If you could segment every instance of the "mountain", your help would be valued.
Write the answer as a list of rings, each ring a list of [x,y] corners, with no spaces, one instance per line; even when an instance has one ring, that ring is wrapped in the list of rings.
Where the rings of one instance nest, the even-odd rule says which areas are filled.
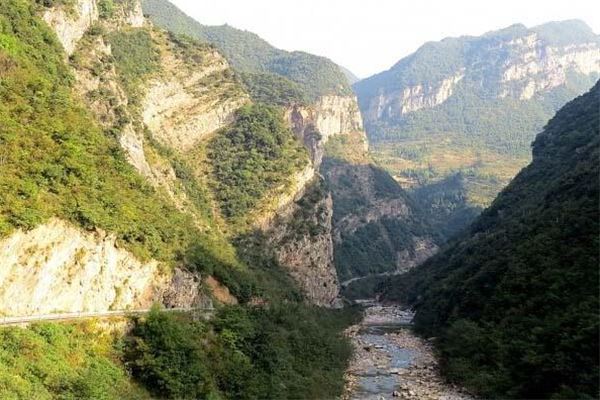
[[[372,161],[366,154],[368,146],[355,98],[347,89],[339,91],[331,90],[335,85],[342,86],[340,77],[329,80],[340,71],[348,76],[352,73],[323,58],[299,52],[290,53],[274,48],[255,34],[226,26],[212,27],[202,25],[186,15],[166,0],[143,0],[144,11],[154,23],[172,31],[185,34],[213,44],[222,51],[238,74],[254,101],[276,104],[286,108],[296,135],[308,147],[315,167],[322,173],[332,197],[332,219],[333,255],[338,278],[345,281],[373,274],[395,272],[409,268],[435,250],[442,239],[433,233],[426,216],[401,188],[391,180],[388,173],[371,165]],[[355,222],[368,217],[367,225]],[[373,251],[377,254],[377,262],[370,258]],[[406,219],[412,221],[405,227],[401,227]],[[360,185],[364,187],[358,190],[348,189]],[[306,89],[307,82],[317,86]],[[274,66],[287,64],[283,69]],[[325,77],[327,82],[321,81]]]
[[[339,396],[343,386],[343,374],[352,349],[341,333],[359,315],[355,309],[333,310],[340,304],[339,287],[333,256],[331,196],[317,172],[326,138],[354,133],[366,141],[355,97],[323,96],[309,104],[281,107],[254,100],[225,57],[212,45],[156,28],[144,18],[139,1],[84,0],[68,1],[5,0],[0,2],[0,187],[0,312],[4,318],[33,318],[67,312],[76,320],[0,328],[0,398],[242,398]],[[291,116],[306,116],[307,130],[295,131]],[[111,311],[124,317],[78,320],[80,313],[102,316]],[[214,306],[212,319],[197,318],[196,311]],[[142,318],[130,318],[129,312],[157,308]],[[159,309],[184,308],[189,312],[163,312]]]
[[[452,380],[461,382],[485,398],[594,398],[598,396],[599,275],[600,231],[599,195],[600,153],[600,81],[590,91],[562,107],[533,142],[533,162],[519,173],[464,234],[456,238],[439,253],[420,267],[387,283],[384,298],[403,299],[414,306],[416,328],[426,336],[436,336],[447,376]]]
[[[0,329],[0,397],[43,398],[65,397],[82,398],[334,398],[340,396],[351,347],[343,332],[359,316],[358,309],[342,306],[339,277],[354,279],[373,273],[392,273],[411,267],[436,249],[439,243],[418,207],[385,171],[373,166],[357,102],[339,68],[324,58],[275,50],[253,35],[225,27],[207,30],[222,38],[221,46],[159,28],[144,17],[141,2],[134,0],[7,0],[0,3],[0,187],[0,312],[3,317],[25,319],[67,312],[77,320]],[[249,54],[266,64],[244,67],[244,57],[236,58],[235,47],[247,42]],[[112,311],[125,317],[77,322],[80,313],[102,316]],[[216,310],[208,321],[194,314],[214,305]],[[389,232],[386,240],[363,234],[370,231]],[[379,262],[374,267],[366,254],[376,248]],[[154,311],[137,319],[128,315],[130,311],[144,312],[152,307]],[[361,249],[351,248],[359,240],[365,243]],[[272,48],[273,58],[260,52]],[[347,258],[360,255],[346,266]]]
[[[426,43],[414,53],[402,59],[388,70],[354,84],[375,159],[405,187],[414,189],[418,200],[435,211],[447,210],[438,216],[445,218],[448,230],[455,231],[468,220],[457,226],[454,209],[486,207],[495,196],[529,160],[530,143],[553,113],[569,100],[589,89],[600,75],[600,38],[580,20],[549,23],[531,28],[518,24],[477,37],[467,36]]]
[[[342,72],[346,77],[349,83],[352,85],[360,80],[353,72],[346,68],[342,66],[340,66],[340,68]]]
[[[323,95],[352,95],[347,77],[349,71],[343,70],[329,59],[298,51],[290,52],[275,48],[256,34],[226,25],[220,26],[205,26],[188,16],[166,0],[143,0],[143,12],[158,26],[177,34],[183,34],[214,45],[224,54],[234,68],[242,73],[242,77],[250,89],[251,94],[258,94],[265,90],[271,92],[278,86],[280,92],[284,92],[287,99],[301,102],[306,100],[313,101]]]

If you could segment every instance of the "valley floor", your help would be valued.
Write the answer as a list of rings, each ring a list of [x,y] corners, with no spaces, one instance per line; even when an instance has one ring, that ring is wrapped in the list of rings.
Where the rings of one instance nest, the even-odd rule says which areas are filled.
[[[363,320],[358,324],[347,329],[346,334],[351,338],[354,348],[354,354],[346,375],[346,386],[343,400],[377,400],[397,398],[401,399],[438,400],[465,400],[473,398],[459,389],[448,384],[441,378],[431,344],[413,334],[410,328],[412,313],[397,306],[386,306],[374,305],[366,309]]]

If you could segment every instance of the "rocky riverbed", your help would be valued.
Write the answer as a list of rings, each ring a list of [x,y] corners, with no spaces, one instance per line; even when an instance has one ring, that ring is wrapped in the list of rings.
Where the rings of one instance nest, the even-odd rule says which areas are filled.
[[[378,400],[387,399],[452,400],[473,399],[469,395],[443,381],[439,373],[431,344],[413,334],[410,328],[413,313],[396,306],[382,306],[376,305],[367,308],[362,322],[349,328],[346,332],[351,339],[355,348],[355,352],[346,376],[346,388],[343,400]]]

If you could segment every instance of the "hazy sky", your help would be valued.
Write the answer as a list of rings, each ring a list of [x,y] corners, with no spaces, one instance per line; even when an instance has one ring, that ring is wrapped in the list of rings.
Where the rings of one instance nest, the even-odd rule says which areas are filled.
[[[256,33],[275,46],[287,50],[300,50],[325,56],[348,68],[361,78],[389,68],[400,58],[413,52],[426,41],[439,40],[447,36],[476,35],[519,22],[531,26],[549,21],[577,18],[584,20],[596,33],[600,33],[600,0],[322,0],[170,0],[176,5],[203,24],[219,25],[224,23]]]

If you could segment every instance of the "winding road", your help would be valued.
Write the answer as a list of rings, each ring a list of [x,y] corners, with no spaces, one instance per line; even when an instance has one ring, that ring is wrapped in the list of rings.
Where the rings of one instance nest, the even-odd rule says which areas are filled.
[[[25,316],[7,317],[0,317],[0,326],[22,325],[42,321],[68,321],[81,319],[98,318],[104,318],[135,315],[141,315],[149,313],[152,309],[143,309],[139,310],[121,310],[97,312],[83,312],[61,313],[38,315]],[[207,315],[214,313],[214,308],[166,308],[161,310],[167,312],[187,312],[194,311]]]

